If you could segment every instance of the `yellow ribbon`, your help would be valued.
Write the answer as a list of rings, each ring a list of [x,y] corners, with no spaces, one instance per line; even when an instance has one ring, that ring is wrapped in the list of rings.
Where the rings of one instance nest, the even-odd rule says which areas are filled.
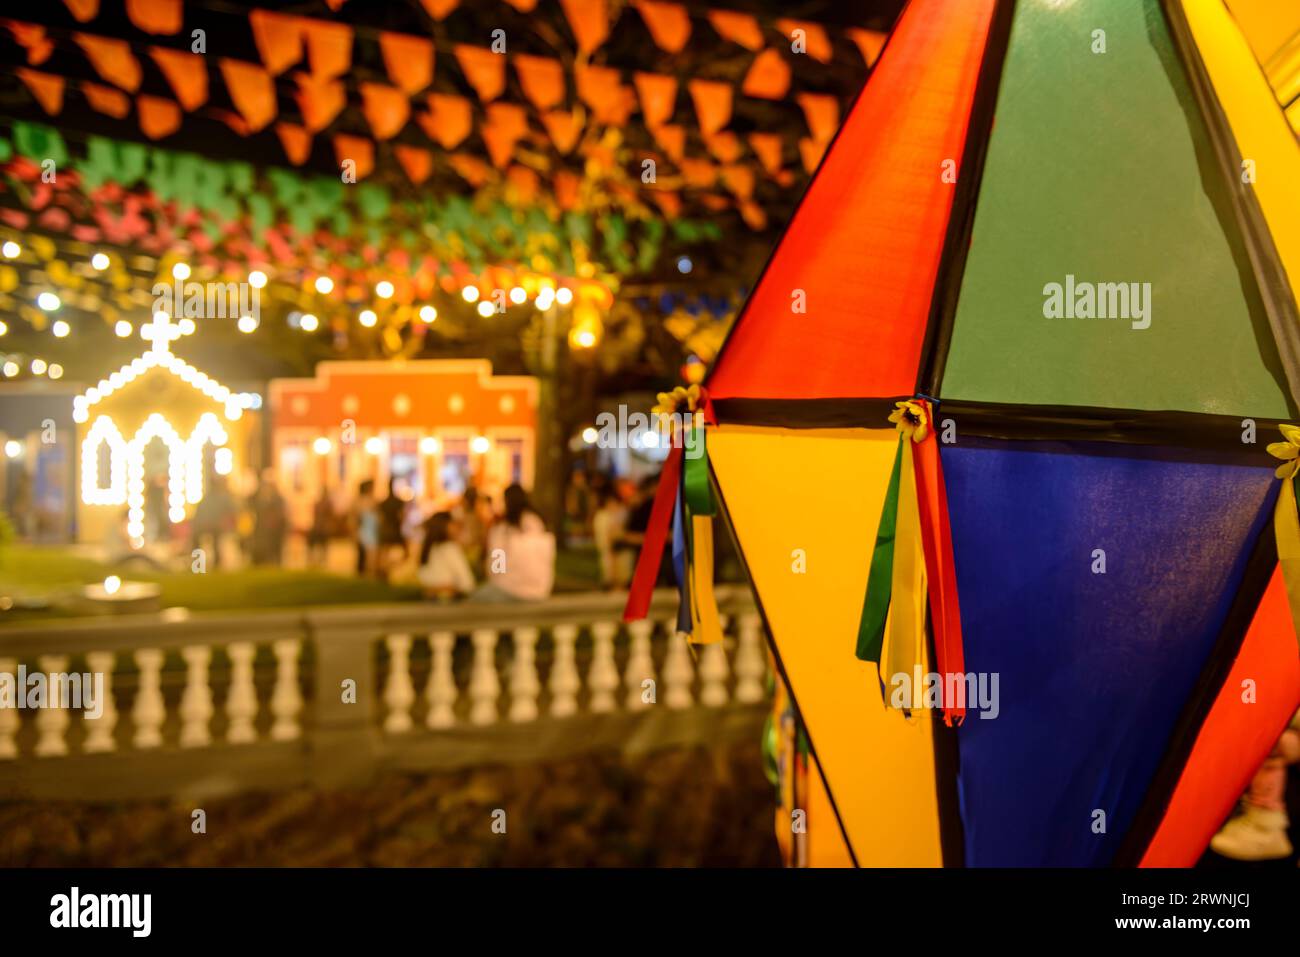
[[[1278,556],[1296,636],[1300,641],[1300,514],[1298,510],[1294,484],[1296,475],[1300,468],[1300,427],[1284,424],[1278,427],[1287,441],[1271,444],[1266,448],[1270,455],[1283,460],[1283,464],[1276,469],[1275,474],[1283,483],[1279,493],[1274,515],[1274,529]]]
[[[922,661],[927,607],[926,568],[920,525],[913,459],[912,442],[903,442],[901,450],[898,503],[892,574],[892,592],[884,652],[886,702],[893,706],[896,676],[904,675],[911,688],[911,699],[902,701],[905,711],[921,706],[921,688],[917,687],[915,666]]]
[[[714,553],[712,516],[695,515],[691,517],[692,527],[692,560],[690,568],[690,596],[692,624],[692,644],[711,644],[722,640],[722,631],[714,591]]]

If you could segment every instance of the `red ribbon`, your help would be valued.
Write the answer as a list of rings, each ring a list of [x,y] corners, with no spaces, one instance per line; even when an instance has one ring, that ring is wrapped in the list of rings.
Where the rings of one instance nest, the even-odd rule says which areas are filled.
[[[960,724],[965,716],[965,705],[948,699],[948,675],[965,675],[962,632],[946,490],[931,405],[926,403],[931,428],[926,438],[914,446],[914,473],[916,478],[919,517],[929,585],[929,595],[936,647],[937,671],[944,679],[945,696],[944,705],[945,722],[949,725]]]
[[[624,621],[634,621],[646,618],[655,587],[679,489],[679,481],[683,457],[683,445],[675,442],[662,468],[650,519],[635,570],[623,616]]]

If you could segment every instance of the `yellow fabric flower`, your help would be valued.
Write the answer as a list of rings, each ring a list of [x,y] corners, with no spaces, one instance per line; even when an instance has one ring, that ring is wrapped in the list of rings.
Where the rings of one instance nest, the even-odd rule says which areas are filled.
[[[659,415],[694,413],[700,404],[700,385],[693,384],[688,387],[676,387],[670,392],[662,392],[657,394],[657,402],[652,411]]]
[[[895,424],[898,430],[911,437],[914,442],[921,442],[927,437],[929,428],[929,415],[927,406],[922,402],[911,400],[897,401],[895,411],[889,415],[889,421]]]
[[[1287,441],[1272,443],[1267,446],[1267,453],[1284,461],[1275,471],[1275,475],[1280,479],[1287,479],[1295,476],[1300,469],[1300,427],[1282,423],[1279,427],[1282,434]]]

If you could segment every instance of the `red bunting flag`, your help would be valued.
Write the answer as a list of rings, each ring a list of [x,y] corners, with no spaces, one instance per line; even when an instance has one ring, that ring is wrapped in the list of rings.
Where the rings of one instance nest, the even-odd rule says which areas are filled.
[[[49,39],[43,26],[12,20],[8,20],[3,23],[8,28],[16,43],[25,49],[27,64],[31,66],[37,66],[43,63],[54,51],[54,43]]]
[[[81,48],[101,78],[129,92],[135,93],[141,84],[142,72],[140,64],[132,54],[128,43],[124,40],[100,37],[81,33],[73,33],[74,40]]]
[[[124,119],[130,111],[130,100],[123,92],[111,87],[89,82],[81,82],[81,89],[91,107],[99,112],[116,119]]]

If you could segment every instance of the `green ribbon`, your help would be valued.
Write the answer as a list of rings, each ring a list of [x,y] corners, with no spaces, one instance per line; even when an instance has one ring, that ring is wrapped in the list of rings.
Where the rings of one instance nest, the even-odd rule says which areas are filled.
[[[902,442],[908,440],[906,436],[900,436],[899,442],[888,488],[884,502],[871,562],[868,583],[858,633],[856,657],[862,661],[880,662],[886,623],[892,595],[892,581],[902,454]]]
[[[686,448],[683,455],[684,473],[684,490],[688,516],[711,516],[716,513],[711,490],[705,441],[705,430],[702,426],[696,427],[692,426],[690,433],[694,440],[694,448]]]

